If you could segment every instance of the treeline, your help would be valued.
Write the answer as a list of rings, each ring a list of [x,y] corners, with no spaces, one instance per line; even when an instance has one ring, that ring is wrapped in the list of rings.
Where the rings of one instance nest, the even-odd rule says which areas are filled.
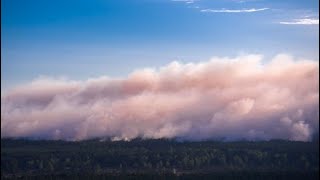
[[[254,142],[242,141],[244,142],[215,142],[211,141],[193,142],[180,142],[173,140],[164,139],[156,140],[148,139],[150,140],[135,139],[129,142],[123,141],[119,141],[113,142],[109,140],[104,141],[96,140],[90,140],[74,142],[58,141],[1,139],[1,174],[2,178],[19,177],[33,177],[53,175],[53,177],[57,177],[61,175],[69,176],[75,178],[77,174],[88,174],[103,178],[105,174],[110,174],[109,179],[113,176],[117,177],[124,174],[137,176],[142,175],[146,176],[158,175],[171,177],[192,176],[198,176],[204,174],[212,176],[217,176],[220,172],[221,177],[228,178],[232,172],[241,172],[245,179],[248,179],[252,173],[275,175],[280,178],[289,172],[294,177],[298,177],[299,173],[305,178],[318,176],[319,168],[319,142],[297,142],[276,140],[272,141]],[[298,173],[298,175],[294,175],[290,172]],[[79,175],[84,179],[84,175]],[[239,174],[235,177],[241,177]]]

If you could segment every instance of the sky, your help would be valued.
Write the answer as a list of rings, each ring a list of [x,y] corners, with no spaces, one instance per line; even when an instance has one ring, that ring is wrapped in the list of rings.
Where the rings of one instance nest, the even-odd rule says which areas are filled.
[[[129,140],[137,137],[148,138],[180,138],[188,140],[259,140],[282,139],[298,141],[310,141],[319,134],[319,2],[315,0],[130,0],[54,0],[1,0],[1,137],[23,137],[39,139],[49,139],[78,140],[107,137],[113,140]]]
[[[146,67],[156,67],[163,66],[175,60],[181,62],[201,62],[214,56],[225,57],[232,57],[243,54],[262,54],[266,57],[271,57],[283,52],[298,57],[312,59],[318,61],[319,57],[318,45],[319,41],[319,12],[317,0],[281,0],[151,0],[99,0],[89,1],[81,0],[57,1],[41,0],[2,0],[1,5],[1,85],[2,91],[44,76],[59,78],[64,77],[76,80],[83,80],[105,75],[113,77],[125,77],[134,70]]]

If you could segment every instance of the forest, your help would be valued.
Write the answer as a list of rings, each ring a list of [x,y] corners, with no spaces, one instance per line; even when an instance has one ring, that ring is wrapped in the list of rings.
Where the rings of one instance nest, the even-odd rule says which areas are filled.
[[[185,141],[180,141],[172,139],[142,139],[138,138],[130,141],[116,141],[95,139],[80,141],[9,139],[1,139],[1,179],[227,179],[305,179],[318,179],[319,175],[319,142],[305,142],[278,140],[262,141],[239,141],[233,142],[211,141],[201,141],[197,142]]]

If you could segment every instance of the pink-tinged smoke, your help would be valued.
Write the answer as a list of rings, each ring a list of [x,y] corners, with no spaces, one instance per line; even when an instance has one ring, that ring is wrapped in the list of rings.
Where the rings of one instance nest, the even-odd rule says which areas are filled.
[[[53,139],[78,140],[100,137],[109,137],[115,140],[122,139],[130,139],[138,137],[147,138],[182,138],[191,140],[216,139],[235,140],[239,139],[256,140],[283,139],[309,141],[314,133],[318,133],[319,119],[319,69],[317,61],[307,60],[298,60],[283,54],[262,62],[262,55],[246,55],[233,58],[213,58],[208,62],[182,64],[177,62],[173,62],[166,66],[156,69],[144,69],[133,72],[125,79],[116,79],[105,77],[83,81],[75,81],[43,78],[15,88],[5,93],[1,98],[1,137],[23,137]]]

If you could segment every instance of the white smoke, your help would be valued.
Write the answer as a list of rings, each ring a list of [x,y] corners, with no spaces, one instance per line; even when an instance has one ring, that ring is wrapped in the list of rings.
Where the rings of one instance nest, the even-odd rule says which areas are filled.
[[[266,64],[262,64],[262,55],[247,55],[234,58],[212,58],[209,62],[183,64],[175,62],[158,69],[146,69],[135,71],[126,78],[122,79],[116,79],[105,77],[83,81],[72,81],[68,80],[43,78],[15,88],[2,95],[1,100],[1,137],[26,137],[51,139],[79,140],[97,137],[109,137],[115,139],[131,139],[136,137],[149,138],[171,138],[176,137],[195,140],[222,138],[227,140],[240,139],[254,140],[285,139],[307,141],[311,139],[313,133],[318,133],[319,117],[319,71],[318,62],[309,60],[296,60],[287,55],[281,54],[275,57]]]

